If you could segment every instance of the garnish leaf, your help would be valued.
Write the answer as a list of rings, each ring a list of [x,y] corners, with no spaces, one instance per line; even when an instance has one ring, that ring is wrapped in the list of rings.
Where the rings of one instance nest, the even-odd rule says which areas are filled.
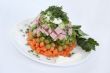
[[[81,48],[87,52],[90,52],[91,50],[95,50],[95,47],[100,45],[98,44],[100,43],[96,43],[98,42],[91,38],[85,39],[87,38],[81,38],[77,37],[77,43]]]
[[[80,28],[81,28],[81,25],[73,25],[72,29],[73,27],[73,32],[74,30],[77,34],[75,35],[80,36],[87,36],[87,34],[83,32]]]
[[[76,37],[77,43],[81,48],[87,52],[91,52],[89,51],[94,50],[96,49],[94,48],[100,44],[96,42],[98,41],[96,41],[92,38],[88,38],[88,39],[84,36],[89,36],[80,29],[82,27],[79,25],[73,25],[72,29],[73,27],[73,31],[77,32],[76,33]]]
[[[73,27],[72,28],[76,30],[80,29],[81,27],[81,25],[73,25]]]
[[[87,36],[86,32],[85,34],[81,29],[75,31],[78,33],[78,36]]]

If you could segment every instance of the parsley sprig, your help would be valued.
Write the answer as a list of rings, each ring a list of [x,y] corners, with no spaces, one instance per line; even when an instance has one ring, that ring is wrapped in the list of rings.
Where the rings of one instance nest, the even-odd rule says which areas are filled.
[[[92,38],[87,38],[84,36],[89,36],[80,29],[82,27],[79,25],[73,25],[72,29],[73,27],[73,29],[76,33],[76,37],[77,43],[81,48],[87,52],[90,52],[91,50],[95,50],[95,47],[100,45],[99,44],[99,43]]]

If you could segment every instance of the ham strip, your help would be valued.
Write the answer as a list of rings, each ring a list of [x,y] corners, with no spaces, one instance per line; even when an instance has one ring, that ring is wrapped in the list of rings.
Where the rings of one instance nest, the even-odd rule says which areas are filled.
[[[58,35],[58,39],[62,40],[67,37],[65,36],[67,35],[60,34]]]
[[[49,29],[47,25],[46,24],[42,24],[44,25],[40,25],[46,30]]]
[[[49,35],[47,31],[45,29],[41,28],[41,32],[47,35],[48,36]]]
[[[38,35],[41,31],[41,28],[39,26],[36,30],[36,32]]]
[[[32,24],[39,24],[39,20],[40,16],[39,14],[33,21]]]
[[[59,36],[60,33],[65,34],[66,34],[64,30],[58,27],[55,29],[55,31]]]
[[[48,29],[48,33],[51,34],[53,32],[52,29]]]
[[[50,35],[53,39],[55,42],[57,40],[57,36],[53,31]]]

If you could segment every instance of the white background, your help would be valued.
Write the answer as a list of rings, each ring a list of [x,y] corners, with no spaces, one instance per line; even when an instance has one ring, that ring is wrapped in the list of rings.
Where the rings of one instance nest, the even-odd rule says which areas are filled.
[[[0,0],[0,73],[110,73],[110,31],[110,0]],[[65,67],[58,67],[48,66],[43,64],[37,63],[27,58],[17,51],[14,45],[12,44],[11,44],[9,36],[10,31],[15,24],[25,19],[29,18],[34,17],[42,10],[46,8],[50,5],[55,5],[53,4],[57,5],[56,4],[60,6],[61,4],[65,10],[73,23],[77,24],[81,24],[83,26],[82,29],[91,36],[97,40],[100,44],[100,45],[91,57],[83,63],[75,66]]]

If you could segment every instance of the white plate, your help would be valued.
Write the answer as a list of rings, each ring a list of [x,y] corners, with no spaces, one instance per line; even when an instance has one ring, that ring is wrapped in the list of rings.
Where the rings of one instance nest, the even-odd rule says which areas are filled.
[[[50,65],[59,66],[66,66],[75,65],[81,63],[87,59],[87,57],[92,53],[88,53],[84,51],[79,47],[78,46],[72,51],[76,54],[72,54],[74,55],[69,58],[63,57],[61,57],[52,59],[48,59],[44,56],[40,55],[38,56],[37,54],[37,56],[34,54],[28,51],[32,49],[30,47],[26,45],[26,34],[24,38],[24,33],[27,27],[31,22],[33,19],[28,19],[26,20],[25,20],[20,23],[16,24],[14,28],[12,29],[11,34],[11,40],[12,42],[16,47],[19,51],[27,57],[37,62]],[[23,32],[20,31],[22,31],[23,30]]]

